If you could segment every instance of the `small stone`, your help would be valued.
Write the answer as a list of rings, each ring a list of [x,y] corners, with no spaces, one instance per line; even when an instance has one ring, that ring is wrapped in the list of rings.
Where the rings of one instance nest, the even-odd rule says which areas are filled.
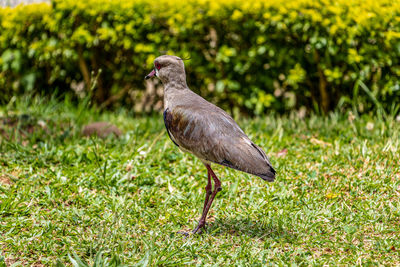
[[[37,123],[41,128],[46,129],[47,127],[47,125],[45,121],[43,120],[38,120]]]
[[[85,136],[90,136],[95,135],[101,138],[105,138],[113,133],[116,137],[120,137],[122,135],[122,131],[119,128],[112,124],[107,122],[95,122],[84,126],[82,130],[82,134]]]
[[[131,160],[129,160],[126,166],[126,171],[128,171],[132,170],[133,166],[133,161]]]
[[[355,116],[354,115],[352,112],[349,112],[348,116],[348,120],[350,123],[354,121],[355,120]]]

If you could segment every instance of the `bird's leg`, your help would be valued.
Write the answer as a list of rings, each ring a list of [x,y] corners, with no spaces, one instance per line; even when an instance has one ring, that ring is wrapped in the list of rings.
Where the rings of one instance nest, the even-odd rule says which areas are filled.
[[[203,214],[205,210],[209,200],[209,198],[212,192],[212,190],[211,175],[209,171],[207,171],[208,178],[208,182],[205,188],[206,192],[206,194],[203,210]]]
[[[200,229],[204,227],[205,225],[207,214],[217,193],[222,190],[220,181],[212,170],[210,166],[210,165],[207,164],[206,166],[209,173],[213,179],[214,181],[214,190],[211,195],[210,199],[209,199],[207,204],[206,204],[201,217],[197,226],[193,231],[193,233],[196,233],[200,231]]]

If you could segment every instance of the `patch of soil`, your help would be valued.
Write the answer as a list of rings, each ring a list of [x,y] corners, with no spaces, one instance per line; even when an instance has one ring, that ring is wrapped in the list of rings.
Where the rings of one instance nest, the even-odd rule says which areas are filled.
[[[4,184],[11,185],[12,183],[12,182],[8,177],[4,175],[0,175],[0,184]]]

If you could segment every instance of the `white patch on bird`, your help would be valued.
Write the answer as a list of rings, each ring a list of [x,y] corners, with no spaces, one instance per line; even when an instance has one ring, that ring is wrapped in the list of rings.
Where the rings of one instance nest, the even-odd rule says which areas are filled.
[[[244,137],[241,138],[245,141],[245,142],[251,146],[252,146],[252,144],[250,140]]]
[[[218,129],[216,129],[214,124],[213,123],[209,123],[208,125],[210,133],[212,133],[216,131]]]
[[[231,124],[231,121],[227,118],[224,116],[222,116],[222,119],[229,124]]]
[[[186,136],[187,132],[191,127],[192,121],[190,121],[187,125],[184,131],[184,135]]]
[[[196,123],[194,123],[194,126],[192,130],[192,137],[198,138],[200,134],[200,131],[202,130],[198,130],[198,127]]]
[[[170,136],[174,143],[175,142],[177,145],[176,139],[172,134],[171,132],[167,130],[169,132]]]
[[[156,67],[155,69],[155,73],[156,77],[158,77],[159,71]]]

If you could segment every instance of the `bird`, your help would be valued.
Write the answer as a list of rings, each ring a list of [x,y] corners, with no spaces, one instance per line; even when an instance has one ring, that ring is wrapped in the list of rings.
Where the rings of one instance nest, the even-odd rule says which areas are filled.
[[[206,167],[208,180],[205,189],[205,199],[202,214],[196,227],[192,230],[192,234],[201,233],[205,226],[208,212],[218,192],[222,190],[221,182],[211,168],[211,164],[217,164],[258,176],[264,180],[270,182],[274,181],[276,172],[265,152],[258,146],[252,142],[231,116],[217,106],[209,102],[199,95],[190,90],[187,84],[184,62],[180,57],[169,55],[161,55],[154,60],[154,68],[145,78],[146,80],[156,76],[160,79],[164,88],[164,109],[163,116],[166,129],[169,137],[175,145],[184,152],[188,152],[199,158]],[[214,189],[212,189],[211,177],[214,182]]]

